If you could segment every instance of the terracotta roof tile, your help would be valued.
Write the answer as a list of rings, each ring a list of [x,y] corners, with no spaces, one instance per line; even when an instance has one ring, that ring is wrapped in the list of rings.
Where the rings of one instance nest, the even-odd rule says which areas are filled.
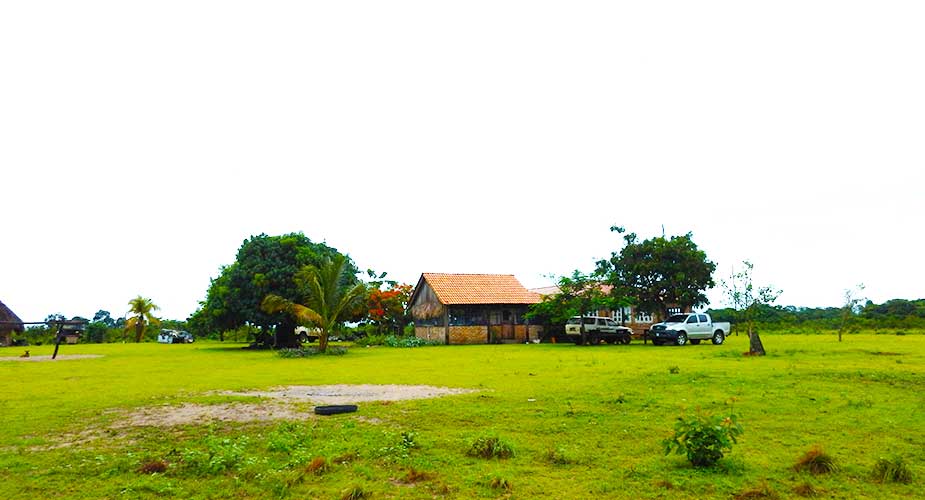
[[[529,291],[512,275],[484,274],[461,274],[423,273],[423,277],[444,305],[465,304],[533,304],[541,301],[540,295]]]

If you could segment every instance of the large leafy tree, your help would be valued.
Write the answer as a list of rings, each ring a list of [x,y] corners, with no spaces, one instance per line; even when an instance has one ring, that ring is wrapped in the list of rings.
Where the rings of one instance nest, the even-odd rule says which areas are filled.
[[[127,314],[129,315],[125,325],[125,330],[128,331],[134,330],[135,334],[135,342],[141,342],[148,325],[156,324],[160,321],[152,313],[160,308],[153,303],[152,299],[145,298],[139,295],[128,302],[130,307]]]
[[[283,313],[293,318],[300,324],[314,326],[320,330],[319,341],[319,352],[327,351],[329,334],[345,320],[349,319],[351,312],[358,304],[362,304],[366,297],[366,287],[363,283],[350,284],[350,280],[344,278],[352,275],[347,256],[337,255],[320,266],[305,266],[297,273],[295,280],[301,300],[293,300],[274,294],[267,295],[262,302],[262,309],[271,314]]]
[[[218,277],[212,280],[205,299],[198,310],[189,319],[190,328],[200,336],[215,332],[222,332],[246,325],[257,326],[262,332],[258,337],[258,344],[263,346],[294,347],[300,344],[294,332],[295,324],[293,317],[282,312],[269,312],[260,307],[266,295],[275,295],[296,303],[303,298],[295,278],[297,273],[305,266],[319,267],[326,261],[341,255],[337,250],[323,243],[315,243],[301,233],[292,233],[280,236],[257,235],[245,240],[239,249],[234,263],[222,268]],[[354,285],[360,282],[356,277],[357,269],[351,260],[345,257],[345,271],[341,277],[344,285]],[[276,335],[270,336],[271,330]]]
[[[616,295],[632,297],[638,309],[650,313],[660,314],[662,318],[666,317],[669,306],[677,306],[683,309],[707,303],[706,290],[715,286],[713,276],[716,266],[692,240],[692,233],[668,238],[661,236],[641,241],[634,232],[623,235],[625,244],[619,252],[613,252],[611,258],[598,262],[598,272],[607,276],[606,281],[611,284]],[[625,233],[624,228],[615,226],[610,229],[619,233]]]

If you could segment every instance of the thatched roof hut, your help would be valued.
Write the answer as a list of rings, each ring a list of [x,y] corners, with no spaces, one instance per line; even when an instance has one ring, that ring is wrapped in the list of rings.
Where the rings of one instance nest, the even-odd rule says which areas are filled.
[[[12,343],[12,332],[24,332],[24,326],[22,320],[0,300],[0,346],[10,346]]]

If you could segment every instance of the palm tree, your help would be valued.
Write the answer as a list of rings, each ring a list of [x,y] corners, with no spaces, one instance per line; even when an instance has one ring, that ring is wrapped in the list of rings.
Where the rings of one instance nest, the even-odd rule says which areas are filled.
[[[365,298],[366,290],[363,284],[350,285],[346,279],[347,259],[342,255],[338,255],[328,261],[321,267],[305,266],[295,275],[296,282],[305,292],[304,304],[297,303],[280,296],[272,294],[266,296],[262,302],[262,308],[269,313],[285,312],[301,323],[311,324],[321,330],[319,338],[319,352],[326,352],[329,335],[336,325],[342,322],[353,306]]]
[[[134,328],[135,332],[135,341],[140,343],[149,324],[155,324],[159,323],[158,318],[154,317],[152,313],[160,308],[152,302],[152,301],[139,295],[128,302],[130,308],[127,314],[132,315],[126,322],[124,330],[128,331]]]

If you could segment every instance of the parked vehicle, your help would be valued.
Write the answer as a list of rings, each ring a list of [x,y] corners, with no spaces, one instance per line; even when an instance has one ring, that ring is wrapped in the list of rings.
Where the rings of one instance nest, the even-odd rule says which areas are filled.
[[[689,342],[695,345],[699,344],[702,340],[710,340],[717,345],[722,344],[731,326],[729,322],[720,322],[714,323],[710,315],[701,313],[672,314],[666,321],[652,325],[648,334],[654,345],[671,344],[682,346]]]
[[[565,329],[565,333],[571,340],[577,344],[581,344],[581,326],[583,320],[587,343],[594,345],[599,344],[603,341],[612,344],[630,344],[632,333],[631,329],[620,325],[611,318],[595,316],[576,316],[571,318],[566,322]]]
[[[162,330],[158,335],[157,342],[170,344],[189,343],[194,343],[194,337],[189,332],[183,331],[171,330]]]
[[[295,333],[297,337],[301,343],[309,343],[317,341],[320,337],[320,329],[314,328],[310,328],[303,326],[299,326],[295,328]]]

